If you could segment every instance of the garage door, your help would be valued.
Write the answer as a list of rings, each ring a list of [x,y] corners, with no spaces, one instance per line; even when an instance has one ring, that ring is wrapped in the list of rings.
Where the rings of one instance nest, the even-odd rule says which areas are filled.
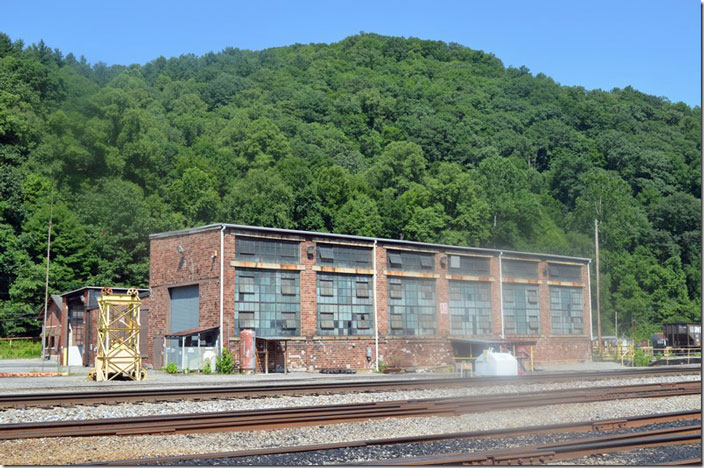
[[[174,288],[170,289],[171,302],[170,321],[170,333],[174,333],[199,327],[199,290],[198,285],[189,286]]]

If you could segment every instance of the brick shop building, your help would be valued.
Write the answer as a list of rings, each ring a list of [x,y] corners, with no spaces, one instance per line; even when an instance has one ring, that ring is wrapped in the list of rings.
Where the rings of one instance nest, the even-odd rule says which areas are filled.
[[[426,368],[453,364],[454,356],[467,354],[472,344],[491,343],[524,351],[531,348],[535,364],[591,360],[591,316],[588,259],[542,254],[442,245],[344,235],[222,224],[218,224],[150,235],[150,306],[148,322],[148,360],[156,367],[162,367],[167,348],[165,337],[189,335],[188,330],[216,330],[216,347],[224,344],[239,360],[241,330],[255,330],[257,345],[267,350],[268,370],[375,369],[377,359],[393,366]]]

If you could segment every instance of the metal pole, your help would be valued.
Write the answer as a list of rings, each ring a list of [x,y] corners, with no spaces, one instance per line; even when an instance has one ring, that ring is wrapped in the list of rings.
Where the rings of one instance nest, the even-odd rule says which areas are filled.
[[[377,249],[377,241],[375,238],[373,249],[373,300],[374,318],[375,340],[375,369],[378,373],[379,369],[379,360],[378,323],[377,300],[377,263],[376,259]]]
[[[225,226],[223,225],[220,231],[220,276],[219,285],[220,289],[219,320],[219,332],[220,344],[217,351],[220,356],[222,355],[223,341],[223,326],[224,306],[223,302],[224,296],[223,282],[224,278],[224,234]]]
[[[592,300],[591,283],[590,276],[591,272],[590,271],[591,261],[589,261],[588,265],[587,263],[588,268],[587,283],[588,287],[589,301],[589,315],[590,337],[590,346],[593,339],[593,334],[592,311]]]
[[[44,317],[42,335],[42,366],[43,368],[46,349],[46,336],[47,316],[49,292],[50,249],[52,224],[53,218],[53,184],[52,186],[52,196],[50,206],[50,214],[47,241],[46,273],[45,282],[45,296]]]
[[[503,252],[501,251],[499,254],[499,280],[500,298],[501,332],[501,336],[502,340],[505,336],[504,331],[504,315],[503,292],[502,268],[502,256]]]
[[[600,269],[599,264],[599,238],[598,221],[599,220],[595,219],[595,242],[596,264],[596,284],[597,326],[598,339],[599,353],[602,358],[603,356],[602,330],[601,327],[600,300],[600,277],[599,273]]]

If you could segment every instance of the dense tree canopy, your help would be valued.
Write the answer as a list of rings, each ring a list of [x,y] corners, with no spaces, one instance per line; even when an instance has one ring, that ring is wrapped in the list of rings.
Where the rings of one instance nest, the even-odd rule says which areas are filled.
[[[0,33],[0,333],[36,333],[38,323],[35,318],[43,303],[46,242],[49,215],[54,219],[50,290],[55,293],[86,285],[148,286],[148,233],[218,222],[226,222],[592,257],[594,218],[601,225],[604,332],[613,333],[613,314],[618,312],[623,332],[643,338],[666,321],[699,320],[701,299],[701,109],[644,94],[629,87],[608,92],[561,86],[548,77],[523,68],[506,68],[498,58],[457,44],[361,34],[334,44],[295,45],[256,52],[229,48],[199,57],[159,58],[143,66],[92,65],[40,43],[29,47]]]

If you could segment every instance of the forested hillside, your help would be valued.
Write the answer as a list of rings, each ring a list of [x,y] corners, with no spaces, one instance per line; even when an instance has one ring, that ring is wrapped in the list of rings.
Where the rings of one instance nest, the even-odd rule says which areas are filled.
[[[36,317],[43,304],[46,245],[49,216],[54,213],[50,292],[57,293],[88,285],[148,286],[148,233],[222,222],[594,257],[594,218],[600,219],[603,332],[613,334],[613,314],[618,311],[621,332],[645,338],[664,321],[700,320],[701,240],[701,110],[626,88],[608,92],[561,86],[543,74],[532,75],[527,68],[506,68],[496,56],[455,44],[361,34],[334,44],[295,45],[255,52],[230,48],[200,57],[159,58],[143,66],[95,66],[42,44],[27,46],[0,33],[0,330],[3,335],[37,333]]]

